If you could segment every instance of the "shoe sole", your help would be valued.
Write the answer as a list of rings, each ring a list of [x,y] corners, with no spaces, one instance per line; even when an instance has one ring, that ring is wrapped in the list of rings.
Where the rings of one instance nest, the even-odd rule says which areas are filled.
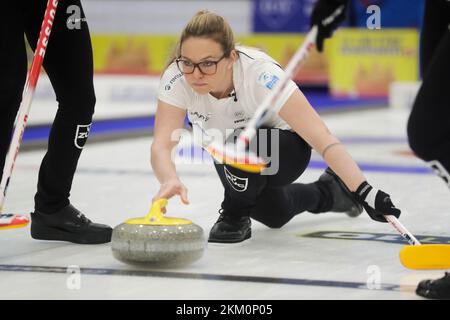
[[[242,243],[251,238],[251,230],[252,229],[248,230],[245,236],[242,240],[236,240],[218,239],[217,238],[213,239],[209,238],[208,241],[208,243],[216,245],[229,245],[238,244]]]
[[[219,248],[229,248],[231,247],[236,248],[245,246],[251,242],[252,241],[251,237],[246,239],[239,242],[226,242],[228,243],[222,242],[209,242],[208,240],[208,247]]]
[[[45,226],[39,226],[37,231],[32,224],[31,231],[31,237],[36,240],[59,241],[64,241],[79,244],[102,244],[111,242],[112,229],[110,235],[105,235],[101,236],[97,234],[85,234],[83,235],[75,233],[71,233],[60,229],[52,228]]]

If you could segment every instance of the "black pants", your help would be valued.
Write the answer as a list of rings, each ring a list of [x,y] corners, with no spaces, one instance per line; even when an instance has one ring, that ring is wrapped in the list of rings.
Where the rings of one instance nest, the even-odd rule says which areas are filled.
[[[408,123],[408,136],[411,149],[421,158],[426,161],[437,160],[450,172],[450,28],[450,2],[445,0],[427,0],[425,4],[425,10],[423,26],[421,36],[421,70],[423,82],[415,101]]]
[[[95,99],[93,84],[93,66],[92,49],[89,32],[79,0],[64,0],[59,2],[43,65],[49,77],[58,101],[58,111],[52,126],[48,143],[48,149],[40,168],[37,192],[35,198],[35,208],[46,213],[52,213],[68,205],[72,182],[80,154],[87,138],[94,111]],[[6,8],[0,22],[0,168],[3,168],[12,133],[14,122],[21,100],[27,73],[27,59],[24,38],[24,34],[34,51],[37,42],[46,6],[48,0],[20,0],[5,2]],[[81,11],[81,19],[80,28],[68,28],[67,21],[74,11],[67,12],[67,7],[75,4]]]
[[[246,215],[272,228],[280,228],[297,214],[304,211],[317,212],[323,212],[324,196],[316,184],[307,184],[293,183],[304,171],[308,165],[311,155],[311,147],[300,137],[294,132],[276,129],[263,130],[267,136],[268,155],[274,156],[273,143],[278,143],[279,148],[279,169],[277,173],[272,175],[265,175],[245,172],[227,165],[215,163],[215,168],[225,189],[224,200],[221,207],[231,216],[242,216]],[[272,131],[278,131],[278,137],[274,141],[269,137],[277,134]]]

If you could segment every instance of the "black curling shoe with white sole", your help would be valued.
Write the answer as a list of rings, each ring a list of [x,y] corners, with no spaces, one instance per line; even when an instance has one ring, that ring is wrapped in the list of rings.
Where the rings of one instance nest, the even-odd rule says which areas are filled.
[[[230,217],[222,214],[217,221],[211,229],[209,236],[208,243],[219,243],[224,244],[239,243],[245,241],[251,237],[251,222],[250,218],[246,216],[238,218]]]
[[[31,235],[33,239],[42,240],[47,240],[66,241],[79,244],[99,244],[111,242],[112,228],[106,225],[94,223],[87,218],[78,210],[70,204],[56,213],[48,214],[37,211],[31,213]]]

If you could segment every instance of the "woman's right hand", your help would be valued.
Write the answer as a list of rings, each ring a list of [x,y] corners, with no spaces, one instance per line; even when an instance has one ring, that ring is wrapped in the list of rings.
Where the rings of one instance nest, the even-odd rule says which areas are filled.
[[[152,200],[152,202],[154,202],[162,198],[170,199],[172,197],[176,195],[179,195],[181,200],[183,204],[189,204],[189,201],[187,195],[187,189],[182,182],[178,179],[171,179],[161,184],[160,190],[158,192]],[[162,212],[166,214],[166,209],[162,207]]]

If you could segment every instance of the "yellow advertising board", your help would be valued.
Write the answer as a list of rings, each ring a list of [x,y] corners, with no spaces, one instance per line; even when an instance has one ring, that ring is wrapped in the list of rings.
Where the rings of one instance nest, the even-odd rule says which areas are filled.
[[[389,85],[392,81],[416,81],[418,77],[418,32],[414,29],[385,29],[377,30],[355,29],[341,29],[335,33],[329,48],[329,83],[332,94],[338,96],[387,96]]]
[[[95,34],[92,37],[94,56],[94,64],[95,72],[100,73],[155,74],[160,74],[164,68],[176,45],[178,38],[176,35],[135,35]],[[303,39],[303,35],[297,34],[257,34],[259,35],[243,36],[237,37],[237,41],[240,45],[256,47],[260,48],[270,55],[283,66],[286,65],[300,44]],[[313,53],[296,77],[296,81],[311,83],[327,83],[327,63],[324,55]]]
[[[300,84],[328,84],[333,94],[339,96],[387,96],[389,85],[392,81],[416,81],[418,77],[418,32],[414,29],[385,29],[377,30],[355,29],[339,29],[332,38],[325,42],[325,54],[319,54],[315,51],[311,54],[306,63],[293,79]],[[153,74],[160,74],[163,70],[176,45],[178,35],[144,35],[94,34],[92,38],[94,53],[94,63],[95,71],[99,73]],[[284,67],[303,40],[303,35],[297,34],[257,34],[245,36],[237,36],[237,42],[242,45],[261,48],[276,60]]]
[[[92,37],[94,57],[94,71],[100,73],[118,73],[141,74],[159,74],[163,69],[172,51],[176,44],[177,36],[165,35],[145,35],[95,34]]]
[[[304,35],[296,34],[259,34],[243,37],[238,37],[238,41],[243,45],[260,48],[280,63],[282,67],[286,66],[301,44],[304,38]],[[305,63],[294,77],[295,81],[301,84],[328,84],[328,69],[327,54],[320,54],[314,49]]]

